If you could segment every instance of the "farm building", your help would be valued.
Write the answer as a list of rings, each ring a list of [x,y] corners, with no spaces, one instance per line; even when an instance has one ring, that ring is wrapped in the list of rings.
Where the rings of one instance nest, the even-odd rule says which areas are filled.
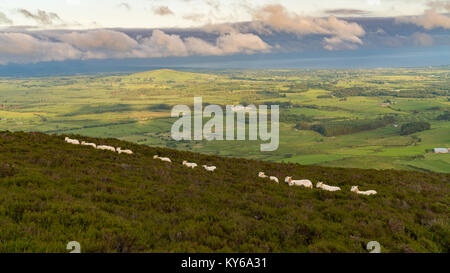
[[[434,148],[434,153],[449,153],[449,149],[447,148]]]

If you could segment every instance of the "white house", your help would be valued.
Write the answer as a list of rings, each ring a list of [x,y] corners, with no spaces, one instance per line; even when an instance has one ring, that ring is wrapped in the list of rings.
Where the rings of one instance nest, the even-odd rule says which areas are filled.
[[[449,149],[447,148],[434,148],[434,153],[449,153]]]

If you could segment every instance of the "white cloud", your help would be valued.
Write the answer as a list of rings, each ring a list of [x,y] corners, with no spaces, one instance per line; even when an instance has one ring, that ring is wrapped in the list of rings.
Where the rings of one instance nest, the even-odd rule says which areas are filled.
[[[38,32],[39,36],[25,33],[0,33],[0,64],[11,63],[25,63],[47,61],[60,61],[70,59],[95,59],[118,58],[154,58],[176,56],[198,56],[225,55],[242,53],[249,54],[260,52],[267,52],[272,48],[257,36],[253,34],[232,33],[219,36],[214,45],[200,38],[192,37],[181,38],[181,36],[168,34],[160,30],[154,30],[150,37],[134,39],[122,32],[109,30],[91,30],[87,31],[67,32],[52,31]]]
[[[324,48],[330,50],[334,50],[338,48],[343,48],[352,49],[356,48],[364,42],[359,38],[365,35],[365,30],[358,24],[345,21],[332,16],[325,18],[318,18],[301,16],[293,12],[289,12],[287,9],[280,5],[268,5],[253,12],[255,30],[264,29],[264,25],[269,26],[275,30],[296,34],[297,36],[312,35],[325,35],[330,37],[324,38]],[[261,23],[259,27],[257,26],[258,22]],[[335,46],[339,43],[339,47]]]
[[[125,52],[130,50],[139,46],[138,43],[127,35],[121,32],[108,30],[92,30],[94,31],[78,32],[73,32],[60,35],[55,37],[62,41],[72,45],[82,50],[102,49],[121,52]]]
[[[60,61],[70,59],[77,59],[81,57],[81,52],[71,46],[71,45],[64,43],[38,39],[30,35],[22,33],[0,33],[0,64],[11,63],[24,63],[48,61]]]
[[[446,15],[442,14],[439,13],[432,9],[425,11],[423,15],[418,16],[404,17],[397,18],[396,21],[398,23],[408,23],[423,27],[425,29],[429,30],[441,27],[442,28],[446,29],[450,29],[450,17]]]

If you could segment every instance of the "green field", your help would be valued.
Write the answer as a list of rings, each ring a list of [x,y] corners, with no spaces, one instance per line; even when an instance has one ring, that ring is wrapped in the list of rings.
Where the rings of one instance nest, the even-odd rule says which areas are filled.
[[[19,131],[34,131],[63,134],[77,134],[94,137],[115,138],[146,145],[166,147],[223,156],[240,157],[259,160],[339,167],[414,170],[450,173],[450,154],[432,154],[429,150],[439,147],[450,148],[450,121],[439,117],[450,111],[449,91],[450,81],[448,67],[436,69],[311,70],[261,70],[198,72],[159,70],[127,75],[94,75],[40,78],[0,78],[0,130]],[[171,139],[170,130],[174,119],[170,118],[170,107],[179,104],[193,105],[193,96],[202,96],[204,103],[224,105],[249,104],[280,104],[280,145],[278,151],[261,153],[259,141],[215,141],[177,142]],[[300,125],[326,125],[338,123],[348,126],[362,122],[369,123],[387,116],[392,119],[390,123],[378,128],[333,136],[325,136],[309,129],[298,129]],[[431,125],[431,129],[407,135],[400,135],[401,126],[406,123],[424,121]],[[386,101],[391,104],[382,106]]]

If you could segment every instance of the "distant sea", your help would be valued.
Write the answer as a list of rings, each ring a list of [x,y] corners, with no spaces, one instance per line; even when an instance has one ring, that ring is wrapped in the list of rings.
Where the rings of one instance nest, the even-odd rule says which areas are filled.
[[[414,48],[363,50],[331,52],[297,53],[262,54],[204,57],[180,57],[145,59],[119,59],[66,61],[58,62],[46,62],[30,64],[16,64],[0,65],[0,77],[29,77],[83,75],[83,74],[114,73],[124,74],[156,69],[168,68],[193,71],[248,69],[352,69],[413,67],[446,66],[450,65],[450,46],[438,47]]]

